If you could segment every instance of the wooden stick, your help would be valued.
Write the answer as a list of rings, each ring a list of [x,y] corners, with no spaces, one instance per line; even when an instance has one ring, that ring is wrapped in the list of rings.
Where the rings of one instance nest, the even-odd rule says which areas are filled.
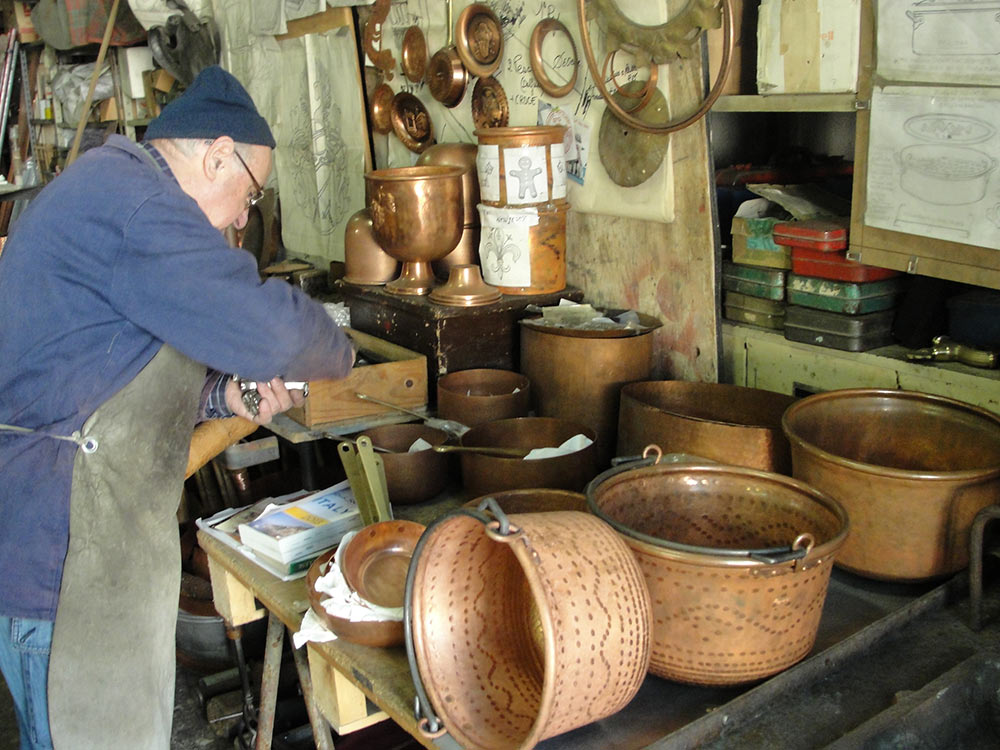
[[[193,433],[189,451],[189,456],[185,478],[192,476],[195,472],[224,450],[255,431],[259,426],[255,423],[241,417],[232,417],[224,419],[210,420],[197,425]]]
[[[91,105],[103,62],[109,46],[118,10],[120,0],[114,0],[109,15],[104,34],[95,65],[89,88],[81,113],[71,150],[67,158],[66,167],[72,164],[78,154],[83,132],[86,126]]]

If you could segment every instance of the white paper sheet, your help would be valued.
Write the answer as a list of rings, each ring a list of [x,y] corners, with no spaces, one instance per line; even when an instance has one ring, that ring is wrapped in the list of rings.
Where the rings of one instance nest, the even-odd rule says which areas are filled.
[[[1000,249],[1000,179],[997,168],[1000,163],[1000,90],[991,88],[889,87],[873,91],[864,224],[889,230]]]

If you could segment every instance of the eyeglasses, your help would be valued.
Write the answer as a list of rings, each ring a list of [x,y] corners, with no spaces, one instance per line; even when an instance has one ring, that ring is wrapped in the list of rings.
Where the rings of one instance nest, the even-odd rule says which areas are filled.
[[[257,204],[264,196],[264,190],[256,179],[244,160],[238,152],[234,150],[233,152],[249,176],[256,191],[248,198],[247,205],[248,208]]]

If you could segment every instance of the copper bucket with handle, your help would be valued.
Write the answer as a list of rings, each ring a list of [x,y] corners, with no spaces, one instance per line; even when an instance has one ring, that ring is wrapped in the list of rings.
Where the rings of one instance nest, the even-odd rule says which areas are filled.
[[[632,699],[645,678],[649,657],[650,596],[634,556],[611,527],[588,513],[565,511],[505,515],[492,500],[485,500],[476,510],[462,508],[430,525],[419,541],[408,573],[404,622],[408,657],[416,691],[421,726],[427,738],[439,738],[446,732],[466,750],[525,750],[548,738],[616,713]]]
[[[786,476],[736,466],[717,464],[659,463],[659,449],[651,445],[652,453],[640,461],[611,469],[593,478],[586,491],[589,510],[615,528],[638,559],[649,589],[653,610],[653,639],[650,672],[678,682],[709,686],[725,686],[749,682],[773,675],[805,657],[813,647],[836,553],[848,535],[847,513],[833,498]]]

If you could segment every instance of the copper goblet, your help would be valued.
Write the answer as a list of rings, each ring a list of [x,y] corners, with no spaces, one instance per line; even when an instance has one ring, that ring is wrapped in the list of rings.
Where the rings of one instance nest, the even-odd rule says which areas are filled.
[[[368,206],[376,239],[385,252],[403,263],[400,276],[385,287],[391,293],[402,295],[426,295],[435,285],[430,263],[446,256],[457,246],[463,232],[463,167],[433,165],[382,169],[365,174]]]

